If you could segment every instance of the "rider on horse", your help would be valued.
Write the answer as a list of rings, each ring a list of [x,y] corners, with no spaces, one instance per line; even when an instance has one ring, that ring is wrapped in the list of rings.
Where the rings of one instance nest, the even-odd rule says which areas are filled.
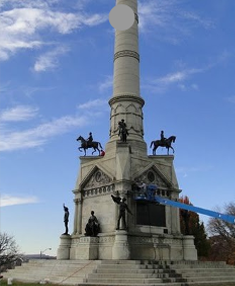
[[[87,147],[91,146],[92,140],[93,142],[92,131],[91,133],[90,131],[89,136],[86,141],[87,143]]]
[[[160,139],[163,144],[166,142],[166,138],[164,136],[164,132],[162,129],[160,136],[161,139]]]

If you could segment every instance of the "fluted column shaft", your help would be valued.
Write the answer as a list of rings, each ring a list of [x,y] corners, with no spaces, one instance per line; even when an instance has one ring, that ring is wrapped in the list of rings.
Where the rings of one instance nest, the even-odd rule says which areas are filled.
[[[140,62],[138,43],[138,23],[137,0],[117,0],[115,4],[124,4],[132,8],[132,9],[135,14],[135,19],[134,23],[130,29],[123,31],[116,30],[115,35],[114,67],[113,95],[109,102],[111,108],[110,125],[110,141],[118,140],[118,123],[122,118],[126,122],[130,140],[134,140],[143,141],[143,115],[142,108],[144,104],[144,101],[140,95],[139,60]]]

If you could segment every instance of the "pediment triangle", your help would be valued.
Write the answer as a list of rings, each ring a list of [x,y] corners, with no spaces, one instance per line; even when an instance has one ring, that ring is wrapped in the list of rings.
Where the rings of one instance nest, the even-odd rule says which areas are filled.
[[[86,190],[87,189],[96,188],[102,186],[108,185],[112,183],[113,179],[111,174],[109,174],[109,172],[103,168],[97,165],[96,165],[92,167],[92,168],[88,173],[85,178],[84,177],[81,183],[81,185],[82,189]]]
[[[142,169],[137,172],[134,176],[134,181],[142,181],[146,184],[153,184],[158,186],[158,188],[171,188],[173,187],[172,184],[168,178],[161,172],[157,166],[153,164],[149,164],[149,165]]]

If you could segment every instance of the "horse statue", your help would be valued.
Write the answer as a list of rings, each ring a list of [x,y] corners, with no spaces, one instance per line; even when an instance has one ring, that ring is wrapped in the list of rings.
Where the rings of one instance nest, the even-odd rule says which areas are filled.
[[[170,136],[170,137],[164,140],[165,141],[160,140],[152,141],[150,147],[151,148],[153,144],[154,146],[152,151],[154,156],[155,154],[156,156],[156,150],[159,146],[164,147],[168,148],[167,149],[167,153],[169,156],[169,149],[172,149],[174,154],[174,148],[171,146],[172,142],[174,143],[176,139],[176,136]]]
[[[93,141],[89,143],[81,136],[80,136],[75,140],[80,141],[81,141],[81,146],[78,148],[81,153],[83,151],[81,150],[82,148],[84,152],[84,156],[86,156],[86,150],[90,148],[92,148],[95,150],[92,152],[92,156],[94,152],[98,151],[100,156],[100,150],[102,149],[103,149],[100,142]],[[99,148],[100,146],[100,149]]]

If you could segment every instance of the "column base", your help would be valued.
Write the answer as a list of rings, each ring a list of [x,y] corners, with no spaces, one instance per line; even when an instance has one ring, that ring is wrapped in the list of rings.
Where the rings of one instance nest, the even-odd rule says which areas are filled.
[[[116,259],[125,260],[130,259],[130,251],[129,247],[127,231],[125,230],[116,230],[115,235],[115,239],[114,244],[112,250],[112,259]]]
[[[67,234],[62,234],[60,237],[60,243],[59,247],[57,251],[57,259],[60,260],[66,260],[70,259],[70,255],[71,241],[71,236]]]

